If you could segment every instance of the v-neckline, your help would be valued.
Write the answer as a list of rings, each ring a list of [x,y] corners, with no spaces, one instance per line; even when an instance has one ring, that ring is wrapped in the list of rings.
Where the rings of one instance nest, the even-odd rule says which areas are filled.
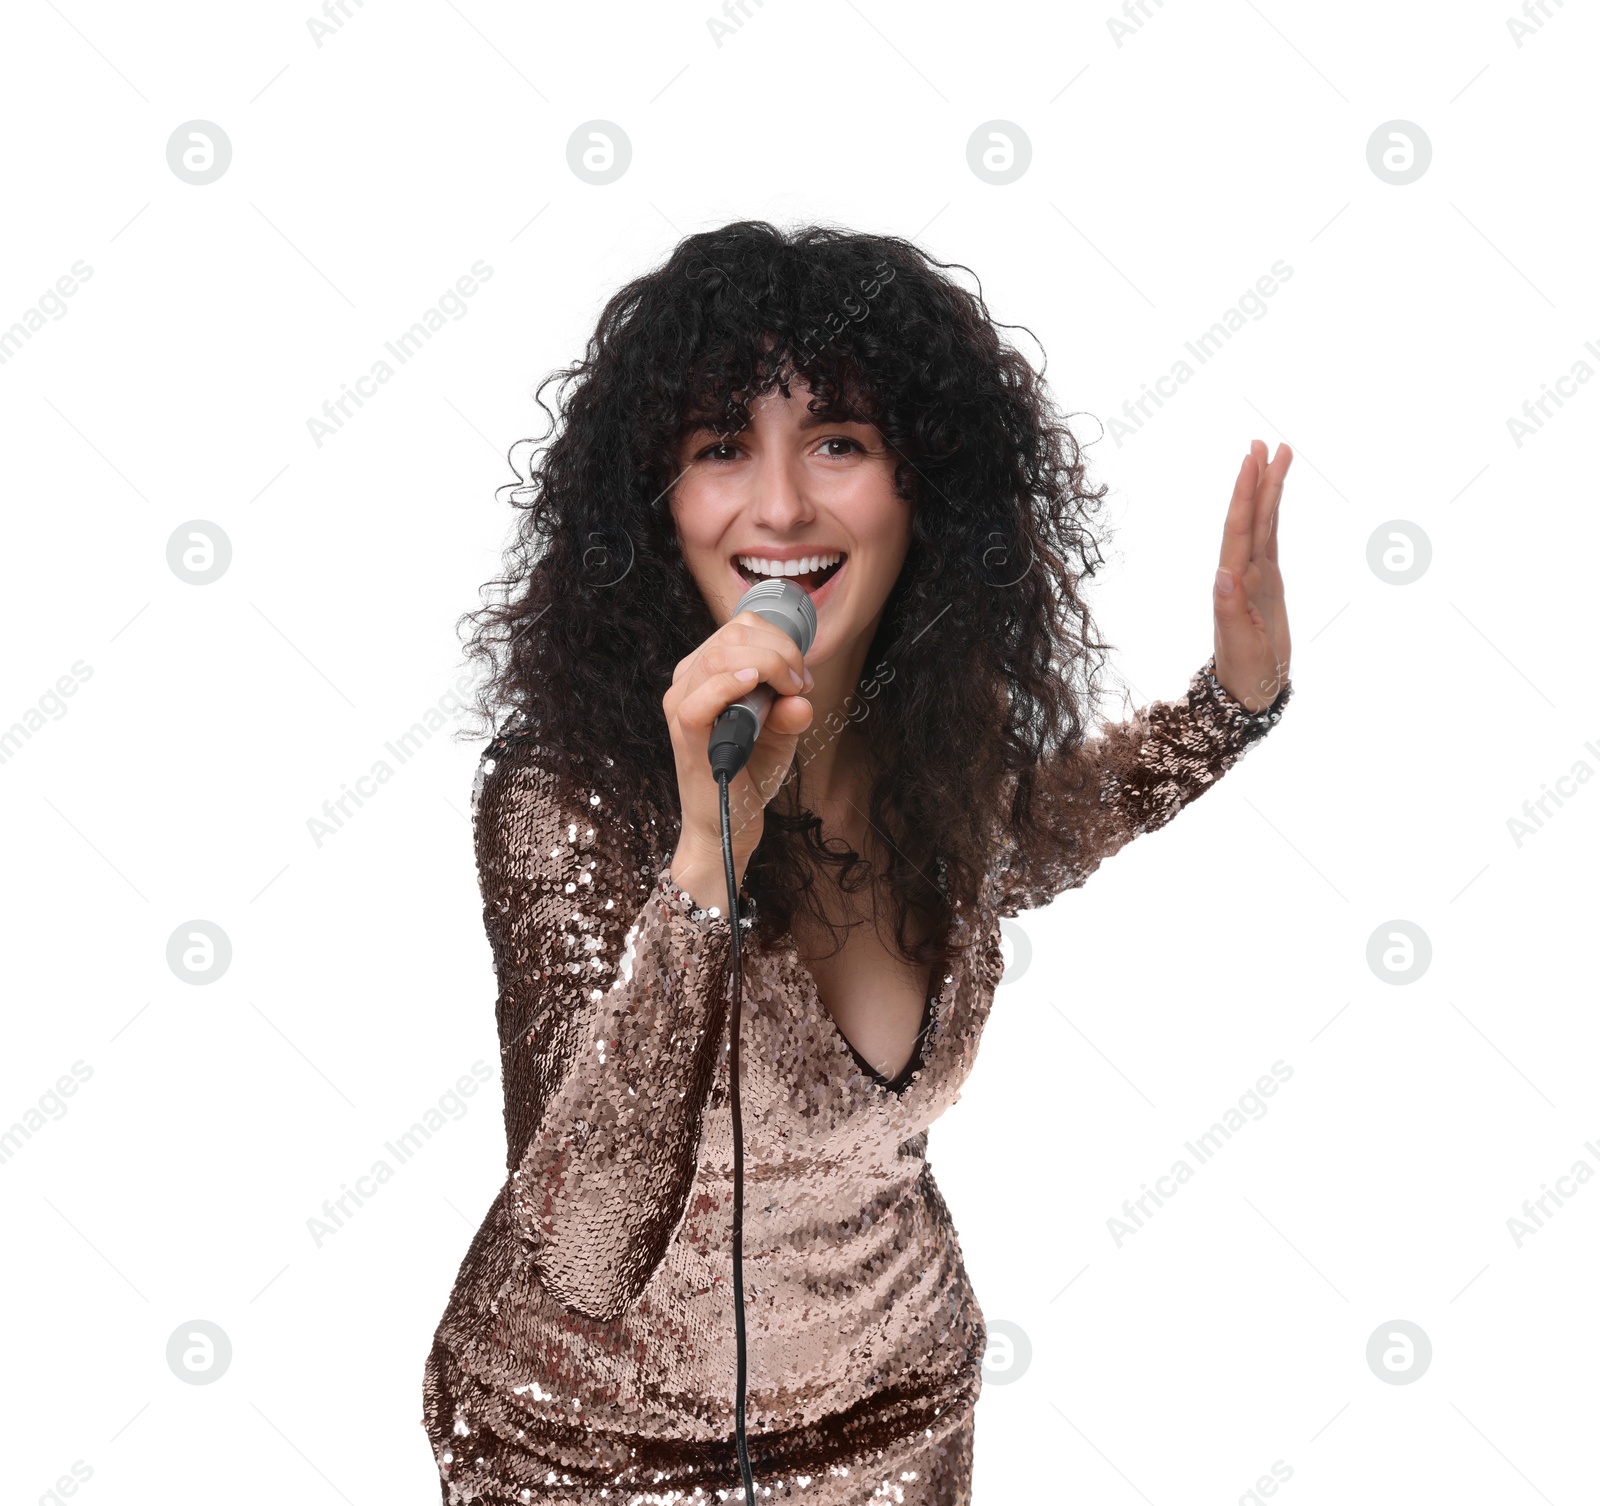
[[[924,1001],[922,1021],[908,1061],[894,1079],[888,1078],[869,1065],[844,1034],[821,998],[814,976],[799,955],[797,942],[791,929],[785,936],[784,951],[790,967],[800,978],[802,990],[814,1014],[819,1016],[836,1045],[836,1050],[848,1055],[871,1081],[884,1091],[899,1094],[910,1085],[912,1073],[925,1070],[930,1062],[932,1045],[942,1030],[945,1003],[956,985],[956,971],[959,961],[953,963],[943,976],[937,989],[930,989]]]

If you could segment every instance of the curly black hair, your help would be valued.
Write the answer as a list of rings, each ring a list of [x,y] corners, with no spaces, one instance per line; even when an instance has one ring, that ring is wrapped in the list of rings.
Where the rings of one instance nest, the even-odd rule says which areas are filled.
[[[818,225],[783,231],[764,221],[742,221],[684,238],[662,265],[620,288],[605,306],[582,361],[541,381],[536,397],[552,426],[507,499],[522,512],[499,579],[484,587],[466,656],[488,661],[476,704],[487,725],[535,737],[547,765],[585,789],[605,788],[627,824],[657,818],[670,856],[681,818],[673,753],[661,703],[675,668],[717,628],[681,553],[669,505],[682,439],[704,422],[730,434],[749,423],[748,402],[800,374],[811,389],[810,409],[875,424],[895,457],[894,490],[913,507],[911,545],[865,662],[878,683],[866,715],[834,730],[869,738],[875,771],[867,816],[887,855],[880,875],[841,838],[822,843],[821,821],[804,806],[804,739],[788,781],[766,808],[764,833],[745,874],[759,936],[781,937],[800,906],[827,925],[812,889],[822,864],[837,866],[842,889],[883,885],[892,899],[896,947],[909,962],[947,964],[954,901],[977,902],[1002,800],[1019,844],[1036,837],[1032,805],[1035,766],[1052,751],[1070,756],[1083,743],[1107,644],[1098,641],[1078,585],[1104,562],[1091,520],[1107,488],[1089,489],[1081,448],[1029,362],[1002,340],[984,302],[908,240]],[[559,423],[542,395],[558,380]]]

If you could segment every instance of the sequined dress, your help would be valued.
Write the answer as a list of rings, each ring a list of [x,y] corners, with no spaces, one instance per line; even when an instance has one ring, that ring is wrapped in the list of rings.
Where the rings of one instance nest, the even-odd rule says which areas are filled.
[[[743,1500],[734,1445],[735,1332],[732,1308],[732,1127],[727,1066],[731,921],[694,903],[670,882],[676,828],[608,832],[606,801],[547,773],[532,738],[509,727],[484,750],[472,798],[478,868],[497,975],[508,1176],[465,1255],[423,1371],[424,1418],[446,1506],[469,1502],[627,1506]],[[746,1436],[760,1500],[810,1500],[826,1506],[961,1506],[970,1501],[973,1425],[987,1334],[953,1224],[928,1162],[928,1129],[961,1095],[1004,967],[998,920],[1049,903],[1137,835],[1163,826],[1277,722],[1291,690],[1252,716],[1219,685],[1208,659],[1178,701],[1151,704],[1038,774],[1042,829],[1079,834],[1072,850],[1022,851],[1000,824],[980,905],[956,913],[976,944],[938,981],[913,1058],[893,1082],[872,1070],[833,1023],[792,943],[762,950],[742,919],[741,1105],[745,1162]]]

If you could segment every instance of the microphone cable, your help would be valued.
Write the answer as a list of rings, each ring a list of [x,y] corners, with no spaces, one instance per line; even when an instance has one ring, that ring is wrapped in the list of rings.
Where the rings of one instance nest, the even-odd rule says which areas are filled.
[[[740,1027],[742,1011],[741,915],[732,839],[729,788],[731,779],[746,766],[776,693],[770,685],[761,684],[723,710],[714,722],[708,742],[708,759],[719,790],[720,821],[731,936],[730,1094],[733,1136],[733,1174],[732,1254],[737,1358],[735,1416],[736,1447],[746,1506],[756,1506],[755,1489],[749,1463],[745,1424],[747,1364],[743,1278],[743,1137],[740,1091]],[[804,656],[810,650],[817,632],[817,619],[809,594],[792,579],[775,577],[760,580],[739,599],[732,616],[751,610],[786,633]]]
[[[755,1506],[756,1498],[747,1450],[745,1420],[747,1373],[745,1314],[742,1273],[743,1239],[743,1140],[740,1095],[740,1019],[742,1011],[741,921],[733,853],[729,804],[730,772],[722,767],[715,774],[719,789],[724,868],[732,936],[731,972],[732,986],[730,1025],[730,1093],[733,1135],[734,1184],[732,1226],[733,1282],[736,1336],[736,1369],[735,1432],[737,1456],[747,1506]]]

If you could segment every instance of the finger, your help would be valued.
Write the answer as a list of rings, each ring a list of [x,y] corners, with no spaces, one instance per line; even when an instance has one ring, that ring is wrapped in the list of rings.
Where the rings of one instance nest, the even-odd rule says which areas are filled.
[[[768,804],[788,777],[793,766],[798,742],[814,721],[814,711],[809,699],[798,697],[780,697],[768,711],[747,768],[761,804]]]
[[[748,787],[744,793],[744,807],[747,820],[756,819],[786,781],[793,763],[798,739],[812,724],[814,714],[811,702],[802,696],[784,696],[774,701],[768,712],[744,773],[747,777]]]
[[[733,669],[711,674],[687,692],[678,703],[676,718],[678,725],[686,731],[696,733],[707,731],[722,712],[755,689],[760,682],[759,676],[748,680],[740,680]]]
[[[757,638],[762,638],[776,636],[787,641],[792,641],[784,630],[752,610],[748,610],[730,619],[723,629],[734,628],[749,632]]]
[[[709,729],[721,712],[762,684],[771,685],[771,680],[763,678],[758,668],[753,679],[739,680],[737,671],[742,668],[748,671],[756,666],[736,665],[726,670],[716,672],[688,692],[679,705],[677,714],[680,725],[691,730]],[[777,675],[785,672],[775,668],[772,672]]]
[[[779,694],[788,694],[805,688],[810,672],[794,643],[780,632],[781,644],[770,641],[731,643],[710,640],[704,654],[703,665],[709,674],[752,667],[758,670],[758,683],[769,683]]]
[[[1268,557],[1275,565],[1277,560],[1278,524],[1278,507],[1275,502],[1272,524],[1269,537]],[[1283,479],[1287,474],[1293,462],[1294,454],[1291,448],[1286,444],[1281,444],[1278,457],[1282,462],[1282,470],[1280,474],[1280,499]]]
[[[1237,590],[1242,592],[1243,577],[1250,560],[1256,495],[1259,485],[1260,469],[1255,456],[1253,452],[1245,457],[1237,477],[1224,524],[1222,544],[1219,555],[1219,569],[1228,571],[1235,581]]]
[[[785,631],[751,611],[740,614],[718,632],[726,633],[728,628],[736,627],[738,641],[768,645],[777,650],[804,679],[807,670],[799,647]]]
[[[809,727],[814,717],[814,708],[810,700],[804,695],[781,696],[773,703],[763,727],[763,737],[769,729],[785,735],[797,735]]]
[[[1256,621],[1260,614],[1252,605],[1242,577],[1233,573],[1226,567],[1219,567],[1213,586],[1213,608],[1219,637],[1237,647],[1253,641],[1258,631]]]
[[[1219,657],[1235,663],[1248,661],[1258,648],[1260,628],[1246,589],[1246,573],[1252,562],[1257,525],[1260,517],[1266,467],[1265,444],[1256,440],[1241,465],[1225,523],[1222,550],[1213,588],[1213,601]]]
[[[1265,467],[1260,484],[1257,501],[1255,531],[1253,539],[1253,555],[1259,559],[1268,558],[1271,539],[1275,528],[1278,505],[1281,498],[1284,480],[1292,455],[1287,446],[1280,443],[1277,453],[1270,464]]]
[[[680,663],[681,674],[675,673],[673,682],[663,697],[663,711],[669,723],[697,730],[709,727],[722,710],[764,682],[782,695],[809,688],[814,681],[803,661],[796,658],[795,645],[782,634],[783,650],[776,645],[736,641],[714,635],[696,653]],[[754,670],[754,675],[744,681],[737,678],[740,670]],[[794,661],[799,663],[799,684],[794,681]]]

